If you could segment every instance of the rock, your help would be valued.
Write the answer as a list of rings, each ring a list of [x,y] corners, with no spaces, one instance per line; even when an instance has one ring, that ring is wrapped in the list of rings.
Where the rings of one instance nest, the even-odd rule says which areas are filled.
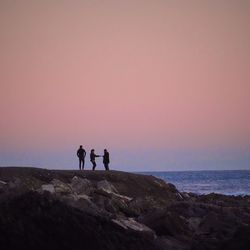
[[[186,199],[190,199],[191,198],[190,194],[186,192],[182,192],[182,196]]]
[[[60,194],[64,195],[72,193],[72,191],[71,187],[67,184],[57,179],[53,179],[51,182],[51,185],[52,183],[55,189],[55,192]]]
[[[182,194],[179,192],[178,193],[177,191],[176,196],[178,200],[183,200],[184,199]]]
[[[237,221],[237,219],[229,217],[228,214],[222,214],[222,213],[215,210],[213,210],[208,212],[206,216],[203,217],[201,221],[198,228],[201,234],[209,235],[210,239],[212,237],[216,238],[225,239],[232,236],[235,231],[240,225],[239,221]]]
[[[179,192],[178,191],[176,187],[174,187],[176,186],[171,183],[166,183],[166,185],[168,188],[168,190],[172,192],[173,193]]]
[[[133,199],[134,198],[123,195],[120,195],[120,194],[108,191],[102,188],[95,190],[95,192],[108,197],[111,197],[112,194],[113,197],[117,197],[115,198],[120,199],[124,201],[125,202],[129,202],[133,200]]]
[[[113,193],[113,197],[114,196],[126,202],[128,202],[132,200],[134,198],[130,197],[127,196],[123,195],[122,195],[115,193]]]
[[[140,198],[135,198],[131,200],[128,204],[128,208],[131,214],[135,215],[133,216],[138,216],[140,215],[148,212],[154,208],[157,208],[158,206],[157,202],[151,197],[147,197],[143,198],[139,197]]]
[[[74,176],[71,181],[71,187],[74,193],[75,192],[77,194],[84,194],[88,195],[92,193],[94,190],[92,183],[87,179],[85,177],[85,179],[75,176]]]
[[[81,211],[62,202],[57,200],[49,193],[40,194],[36,192],[28,192],[10,199],[0,200],[0,243],[1,249],[8,250],[35,250],[56,249],[65,250],[86,249],[90,250],[107,249],[113,250],[117,249],[122,250],[160,250],[156,245],[155,241],[142,232],[133,230],[126,230],[103,216],[95,216]]]
[[[97,189],[99,189],[103,190],[108,193],[118,193],[118,192],[114,186],[109,182],[106,180],[101,180],[103,181],[99,181],[97,184]]]
[[[116,219],[112,219],[113,222],[125,229],[130,229],[136,231],[144,232],[148,232],[154,235],[155,235],[153,231],[148,227],[147,226],[140,223],[136,221],[132,218],[125,219],[123,218],[118,218]]]
[[[4,192],[7,188],[7,186],[8,186],[6,182],[0,180],[0,192]]]
[[[167,209],[158,209],[147,214],[143,215],[139,217],[138,221],[146,225],[155,231],[157,235],[162,236],[169,236],[174,237],[177,239],[183,236],[185,237],[191,234],[188,225],[188,223],[185,218],[181,216],[178,213],[170,211],[166,208]]]
[[[165,187],[163,186],[167,184],[163,181],[159,179],[160,180],[154,180],[154,184],[155,182],[159,187],[163,188],[161,187]]]
[[[192,231],[197,231],[197,230],[199,227],[201,220],[201,218],[197,217],[190,217],[188,220],[189,226]]]
[[[77,249],[80,243],[82,249],[118,249],[122,250],[129,249],[141,249],[196,250],[249,249],[250,217],[250,196],[229,196],[216,194],[202,195],[180,192],[172,185],[154,177],[115,171],[82,171],[48,170],[29,168],[0,168],[0,236],[0,246],[4,246],[4,250],[12,250],[16,249],[25,250],[35,249],[40,250],[51,248],[64,250]],[[6,244],[16,244],[14,248],[5,248]],[[84,244],[91,241],[92,247]],[[40,192],[31,192],[36,189]],[[153,243],[152,248],[148,247]]]
[[[82,199],[86,200],[91,201],[90,197],[87,195],[83,194],[81,195],[76,195],[76,198],[77,200]]]
[[[190,250],[190,247],[186,245],[184,241],[184,243],[179,241],[172,237],[167,237],[169,238],[163,237],[162,237],[158,239],[158,245],[162,247],[159,247],[165,250]]]
[[[55,194],[55,189],[53,185],[51,184],[45,184],[41,186],[41,192],[45,192],[46,191],[53,194],[54,192]]]
[[[209,193],[211,194],[197,196],[196,199],[196,201],[205,203],[212,204],[223,207],[235,207],[244,206],[249,207],[250,205],[250,201],[249,196],[240,196],[226,195],[213,193]]]
[[[1,181],[0,179],[0,186],[6,185],[7,183],[8,182]]]
[[[23,186],[23,184],[20,178],[15,178],[14,180],[9,182],[8,184],[9,188],[18,188],[22,186]]]
[[[79,195],[75,194],[67,194],[69,195],[62,196],[61,200],[65,200],[64,201],[68,200],[77,201],[81,199],[88,200],[86,201],[91,201],[91,198],[87,195],[83,194]]]
[[[240,227],[239,227],[234,234],[230,239],[222,243],[220,250],[225,250],[223,249],[232,250],[238,249],[243,250],[248,250],[250,245],[250,236],[249,238],[250,232],[250,225],[245,225]]]
[[[99,215],[100,213],[100,209],[91,201],[90,197],[86,195],[82,195],[70,194],[71,195],[64,196],[60,199],[69,205],[70,206],[78,209],[89,214],[95,215]]]
[[[122,213],[127,210],[127,205],[125,201],[119,197],[114,195],[114,193],[108,193],[105,191],[101,189],[100,190],[96,190],[94,194],[93,193],[92,201],[100,208],[98,209],[103,209],[107,211],[109,213],[115,214]]]

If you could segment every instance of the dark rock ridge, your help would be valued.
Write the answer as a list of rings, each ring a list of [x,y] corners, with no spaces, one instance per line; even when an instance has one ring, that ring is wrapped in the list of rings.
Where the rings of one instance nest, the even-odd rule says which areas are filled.
[[[9,167],[0,169],[0,249],[9,250],[58,249],[62,250],[87,249],[135,249],[184,250],[235,249],[239,250],[250,249],[250,197],[230,196],[216,194],[202,195],[197,195],[190,193],[181,193],[173,185],[155,177],[116,171],[80,171],[50,170],[34,168],[25,168]]]

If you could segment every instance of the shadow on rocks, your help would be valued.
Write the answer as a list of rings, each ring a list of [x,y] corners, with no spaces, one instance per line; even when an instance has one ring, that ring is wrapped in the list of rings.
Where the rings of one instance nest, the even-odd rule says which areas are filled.
[[[125,230],[104,217],[95,217],[67,205],[58,200],[54,200],[54,197],[48,192],[41,194],[34,192],[29,192],[8,199],[0,200],[0,243],[1,249],[8,250],[29,250],[34,249],[38,250],[55,249],[65,250],[84,249],[92,250],[96,249],[112,250],[119,249],[123,250],[128,249],[136,250],[140,249],[151,250],[155,250],[159,248],[152,239],[148,239],[146,234],[130,230]]]

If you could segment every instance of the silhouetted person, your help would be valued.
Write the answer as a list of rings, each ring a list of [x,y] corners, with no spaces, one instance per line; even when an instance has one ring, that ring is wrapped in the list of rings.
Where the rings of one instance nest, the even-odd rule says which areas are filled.
[[[82,169],[83,171],[84,167],[85,161],[86,152],[82,147],[82,146],[81,144],[77,152],[77,155],[79,159],[79,167],[80,171]]]
[[[94,151],[94,149],[92,149],[90,155],[90,161],[91,161],[93,165],[92,170],[95,170],[96,166],[95,158],[98,157],[100,157],[100,155],[96,155]]]
[[[103,162],[105,169],[105,170],[109,170],[109,165],[110,161],[109,157],[109,153],[106,148],[105,150],[104,148]]]

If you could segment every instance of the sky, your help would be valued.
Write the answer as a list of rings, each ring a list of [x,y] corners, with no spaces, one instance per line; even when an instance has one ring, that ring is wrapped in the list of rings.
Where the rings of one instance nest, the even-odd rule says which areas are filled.
[[[0,166],[32,166],[59,169],[75,169],[78,165],[76,151],[81,143],[88,153],[93,147],[99,155],[106,147],[110,153],[111,169],[130,171],[159,171],[221,169],[250,169],[250,14],[250,1],[246,0],[126,0],[41,0],[31,1],[0,0],[0,162]],[[102,160],[97,158],[97,169],[103,169]],[[89,157],[86,158],[86,168],[90,169]]]

